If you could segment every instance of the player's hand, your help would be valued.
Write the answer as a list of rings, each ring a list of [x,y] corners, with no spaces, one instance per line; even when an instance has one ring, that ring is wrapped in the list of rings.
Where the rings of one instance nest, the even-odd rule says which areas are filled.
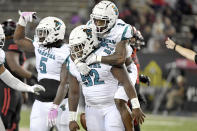
[[[37,95],[39,95],[41,91],[45,92],[45,88],[43,86],[36,84],[32,86],[31,85],[32,90],[32,94],[33,93]]]
[[[51,127],[55,126],[56,124],[58,113],[58,105],[54,104],[53,104],[51,108],[50,109],[50,110],[48,114],[48,126]]]
[[[134,108],[136,109],[132,109],[132,118],[136,120],[138,123],[142,124],[144,121],[145,115],[142,111],[141,108]]]
[[[76,131],[80,129],[80,128],[77,122],[75,121],[70,121],[69,123],[69,127],[70,131]]]
[[[20,23],[20,25],[25,27],[26,26],[28,22],[32,22],[32,21],[35,16],[36,12],[22,12],[19,10],[18,12],[20,16],[18,23],[19,25]]]
[[[166,47],[169,49],[174,49],[174,48],[176,44],[168,37],[166,41],[165,42]]]
[[[145,75],[141,74],[140,73],[139,78],[140,82],[147,84],[149,87],[151,80],[149,79],[151,78]]]
[[[79,72],[83,75],[88,75],[91,69],[89,68],[87,64],[76,59],[74,62],[77,68],[78,72]]]
[[[133,26],[132,27],[133,37],[137,39],[135,40],[139,40],[143,41],[144,39],[140,31],[138,30]]]
[[[80,121],[82,126],[86,131],[87,129],[85,116],[85,113],[81,113],[80,117]]]
[[[101,56],[95,55],[97,54],[92,53],[86,60],[87,65],[93,64],[96,63],[100,63],[101,61]]]

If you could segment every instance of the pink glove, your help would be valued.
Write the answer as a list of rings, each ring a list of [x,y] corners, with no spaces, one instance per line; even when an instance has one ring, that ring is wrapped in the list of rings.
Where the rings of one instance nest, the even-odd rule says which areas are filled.
[[[56,125],[56,123],[58,112],[58,105],[54,104],[53,104],[48,114],[48,125],[51,127]]]
[[[25,27],[28,22],[32,22],[33,18],[36,13],[37,12],[23,12],[19,11],[20,18],[19,19],[18,24],[20,24],[20,25]]]

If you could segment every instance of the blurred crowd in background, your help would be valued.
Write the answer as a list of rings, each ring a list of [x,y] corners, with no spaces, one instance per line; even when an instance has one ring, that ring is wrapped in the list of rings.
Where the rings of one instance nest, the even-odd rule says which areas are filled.
[[[141,72],[151,78],[151,83],[149,88],[142,84],[141,92],[146,99],[147,104],[144,108],[148,111],[153,111],[154,114],[161,110],[165,114],[169,113],[171,110],[175,109],[176,113],[181,110],[186,112],[197,110],[197,83],[195,79],[197,75],[197,67],[192,64],[187,66],[180,66],[176,60],[182,57],[167,50],[164,44],[166,37],[170,37],[178,43],[186,47],[197,51],[197,0],[111,0],[118,6],[120,14],[119,18],[123,19],[125,22],[134,26],[141,31],[146,43],[145,47],[140,51],[138,53],[141,66]],[[101,0],[41,0],[43,1],[35,0],[0,0],[0,21],[1,23],[7,19],[12,19],[16,22],[19,17],[18,10],[27,11],[36,11],[38,18],[32,24],[28,25],[28,29],[26,32],[30,37],[34,38],[34,30],[40,19],[47,16],[55,16],[61,18],[65,23],[67,27],[66,40],[67,42],[70,31],[79,24],[84,24],[89,20],[91,11],[94,5]],[[33,58],[34,54],[27,54],[27,58]],[[182,63],[189,63],[183,60]],[[167,87],[167,90],[163,90],[163,88]],[[32,62],[32,59],[27,60]]]

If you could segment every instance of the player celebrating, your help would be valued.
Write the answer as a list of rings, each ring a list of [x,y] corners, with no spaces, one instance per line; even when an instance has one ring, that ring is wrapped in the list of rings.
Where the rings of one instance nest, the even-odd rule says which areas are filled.
[[[105,47],[105,52],[109,55],[107,56],[102,56],[98,53],[97,55],[93,54],[88,57],[86,61],[89,65],[93,63],[99,63],[99,62],[113,65],[120,66],[125,63],[127,66],[131,64],[130,57],[131,53],[127,52],[130,47],[129,43],[128,45],[128,40],[133,37],[134,37],[135,33],[132,29],[131,31],[131,26],[127,24],[123,21],[120,19],[118,19],[118,10],[115,4],[109,1],[101,1],[94,7],[91,15],[91,19],[88,23],[88,25],[91,25],[96,28],[96,31],[98,36],[99,44],[104,47]],[[143,121],[141,114],[140,106],[135,90],[134,85],[132,86],[124,87],[125,90],[128,97],[131,101],[132,104],[133,102],[133,116],[137,118],[137,122],[138,120],[141,124]],[[123,71],[126,72],[123,76],[127,76],[127,71]],[[126,61],[126,57],[127,58],[129,57],[128,61]],[[137,37],[141,37],[140,35],[136,35]],[[127,130],[131,130],[131,126],[130,128]]]
[[[30,86],[22,82],[16,78],[4,67],[5,57],[5,53],[2,49],[4,45],[5,41],[5,35],[2,27],[0,24],[0,79],[10,87],[14,89],[19,91],[30,92],[37,94],[39,94],[40,91],[45,91],[45,90],[42,86],[38,85]],[[4,131],[5,130],[3,125],[2,124],[1,117],[0,120],[0,130]],[[4,92],[5,90],[4,88],[0,87],[1,92]],[[5,110],[5,107],[0,106],[1,110]],[[1,95],[1,99],[0,100],[3,100],[3,95]],[[1,103],[0,103],[1,106],[3,104]],[[1,113],[0,111],[0,116],[1,114]]]
[[[36,99],[33,105],[31,114],[30,119],[30,131],[48,131],[50,127],[47,124],[47,119],[48,113],[52,105],[52,102],[55,97],[60,80],[60,71],[63,63],[69,54],[69,50],[67,46],[63,41],[65,33],[66,28],[64,23],[61,19],[54,17],[47,17],[42,19],[36,28],[34,41],[26,37],[25,36],[25,28],[27,23],[32,21],[33,17],[35,17],[35,12],[21,12],[17,27],[14,35],[14,39],[18,46],[26,51],[35,52],[36,60],[36,67],[38,74],[38,83],[42,85],[46,88],[46,92],[41,94],[40,96],[35,96]],[[58,116],[57,123],[58,130],[68,130],[68,123],[65,119],[67,118],[67,113],[65,108],[67,107],[67,100],[65,99],[62,103],[62,108],[58,108],[59,112]]]
[[[92,51],[86,49],[92,49],[94,44],[97,43],[96,38],[91,29],[86,26],[82,25],[75,28],[71,33],[69,39],[69,45],[71,49],[71,56],[67,60],[67,68],[69,71],[69,87],[70,85],[69,92],[69,112],[70,130],[74,130],[77,128],[79,128],[76,122],[76,112],[78,104],[79,96],[79,84],[83,85],[82,86],[82,90],[85,98],[86,105],[85,109],[86,115],[87,130],[92,131],[99,131],[104,130],[109,131],[113,130],[114,131],[123,131],[124,127],[122,122],[121,117],[115,105],[114,100],[114,95],[117,89],[118,85],[118,81],[114,78],[114,74],[119,72],[115,72],[115,68],[107,64],[94,64],[90,66],[90,71],[89,75],[85,76],[80,74],[76,69],[75,62],[73,61],[84,59]],[[94,52],[96,54],[109,55],[104,52],[105,47],[101,47]]]

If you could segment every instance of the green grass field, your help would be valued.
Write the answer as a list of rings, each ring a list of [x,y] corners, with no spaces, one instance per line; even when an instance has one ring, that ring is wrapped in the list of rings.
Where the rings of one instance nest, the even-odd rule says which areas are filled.
[[[197,117],[186,117],[168,116],[151,115],[147,115],[145,121],[145,122],[141,127],[142,131],[197,131]],[[24,131],[28,131],[29,126],[29,122],[30,110],[23,110],[21,114],[21,117],[20,126]],[[80,130],[83,131],[85,130]]]

